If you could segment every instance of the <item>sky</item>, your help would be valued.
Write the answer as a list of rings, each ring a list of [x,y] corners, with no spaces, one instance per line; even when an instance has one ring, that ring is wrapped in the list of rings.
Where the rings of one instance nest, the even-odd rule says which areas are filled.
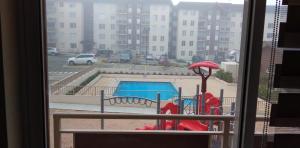
[[[179,3],[180,2],[219,2],[228,3],[239,4],[243,4],[244,2],[244,0],[172,0],[173,4],[175,4],[175,5]],[[275,0],[267,0],[267,4],[269,4],[269,5],[277,1]]]

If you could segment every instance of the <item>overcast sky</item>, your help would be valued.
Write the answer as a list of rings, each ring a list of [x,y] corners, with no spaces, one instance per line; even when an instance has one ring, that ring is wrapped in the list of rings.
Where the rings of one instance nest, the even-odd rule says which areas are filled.
[[[187,2],[221,2],[230,3],[239,4],[243,4],[244,2],[244,0],[172,0],[175,5],[182,1]],[[268,5],[269,4],[271,4],[277,1],[275,0],[267,0]]]

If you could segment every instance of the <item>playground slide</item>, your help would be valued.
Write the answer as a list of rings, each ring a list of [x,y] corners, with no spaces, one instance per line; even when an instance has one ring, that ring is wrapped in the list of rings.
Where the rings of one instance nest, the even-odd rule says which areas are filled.
[[[208,130],[208,126],[204,124],[202,124],[198,121],[190,120],[182,120],[181,122],[180,120],[179,127],[178,126],[179,130],[183,130],[196,131],[206,131]]]

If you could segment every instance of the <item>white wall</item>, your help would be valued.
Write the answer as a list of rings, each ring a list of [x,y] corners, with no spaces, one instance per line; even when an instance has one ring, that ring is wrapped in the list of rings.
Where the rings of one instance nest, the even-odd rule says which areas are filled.
[[[243,17],[243,13],[241,12],[235,12],[237,11],[230,13],[231,17],[231,22],[232,24],[230,26],[230,37],[229,50],[240,50],[241,41],[242,25]]]
[[[117,37],[117,29],[118,27],[116,23],[117,19],[117,7],[115,4],[105,3],[101,3],[95,2],[93,7],[94,7],[94,33],[94,40],[95,44],[94,48],[99,50],[100,44],[104,44],[106,50],[112,50],[116,53],[118,49],[117,42],[118,35]],[[105,25],[105,29],[101,29],[99,28],[99,24],[103,24]],[[114,29],[112,28],[111,27],[112,23],[114,25]]]
[[[182,9],[178,11],[177,31],[177,52],[176,50],[177,59],[183,59],[181,60],[191,61],[193,56],[196,55],[197,47],[198,26],[199,16],[199,12],[195,10],[187,10]],[[183,21],[185,21],[188,23],[185,25],[183,25]],[[190,41],[194,42],[192,46],[190,46]],[[185,46],[182,45],[182,41],[185,41]],[[192,21],[194,21],[194,25],[192,27],[191,22]],[[186,35],[183,35],[183,31],[187,32],[186,33]],[[193,31],[193,35],[190,35],[190,32]],[[192,52],[192,54],[191,55],[188,53]],[[184,55],[182,55],[182,52],[184,52]]]
[[[59,1],[61,2],[57,2],[56,23],[57,45],[58,50],[61,52],[81,52],[83,48],[82,47],[81,41],[83,40],[83,11],[83,6],[81,2],[73,2]],[[76,28],[72,28],[70,27],[70,23],[74,23],[76,24]],[[78,46],[75,48],[71,48],[71,43],[74,43]]]
[[[170,16],[170,11],[171,9],[169,5],[157,5],[152,4],[154,5],[150,5],[150,22],[149,41],[149,45],[148,54],[150,54],[157,58],[158,58],[162,55],[167,55],[168,53],[169,30]],[[164,38],[164,40],[162,42],[160,39],[162,35]],[[153,41],[153,36],[156,36],[156,41]],[[165,18],[165,20],[163,22],[162,17],[163,15]],[[153,50],[153,47],[156,47],[156,50]],[[163,48],[161,51],[161,47]]]

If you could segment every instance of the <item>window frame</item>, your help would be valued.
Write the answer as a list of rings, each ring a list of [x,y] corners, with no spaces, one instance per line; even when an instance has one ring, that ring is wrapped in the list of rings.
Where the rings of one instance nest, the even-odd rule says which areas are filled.
[[[6,116],[5,99],[4,100],[5,96],[4,81],[3,63],[2,44],[2,36],[1,19],[1,15],[0,17],[0,129],[2,129],[0,133],[0,145],[5,148],[5,147],[9,146],[7,144],[7,134],[6,127],[7,129],[6,120],[7,119]]]
[[[14,5],[19,8],[16,12],[16,19],[19,23],[16,24],[20,35],[17,42],[19,47],[23,49],[19,51],[22,55],[19,64],[22,82],[20,82],[22,95],[22,99],[20,98],[20,110],[22,110],[22,120],[21,124],[24,131],[18,135],[14,135],[22,138],[24,148],[34,148],[49,147],[49,139],[48,135],[49,131],[48,120],[48,76],[47,66],[46,27],[45,0],[38,1],[32,0],[26,0],[26,2],[15,0],[10,0],[21,5]],[[242,77],[239,77],[238,98],[244,98],[243,100],[239,99],[237,101],[238,106],[240,105],[241,109],[238,116],[236,134],[237,140],[235,143],[234,147],[252,148],[256,111],[257,91],[259,74],[260,62],[256,57],[260,58],[262,45],[262,39],[264,23],[264,17],[260,14],[264,14],[266,2],[265,0],[247,0],[244,5],[244,16],[242,37],[241,44],[241,62],[239,72]]]

